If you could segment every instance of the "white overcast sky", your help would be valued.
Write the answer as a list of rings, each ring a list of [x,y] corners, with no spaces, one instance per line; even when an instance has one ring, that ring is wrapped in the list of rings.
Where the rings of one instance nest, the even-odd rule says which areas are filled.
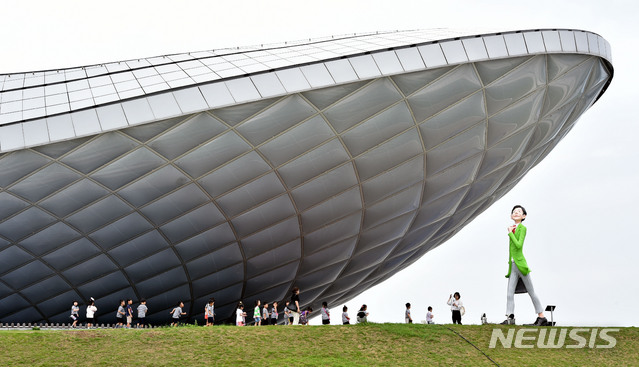
[[[548,157],[531,171],[514,189],[447,242],[389,280],[348,302],[352,317],[362,303],[368,304],[371,320],[377,322],[403,322],[404,303],[412,302],[414,319],[418,322],[424,319],[427,305],[433,306],[437,322],[450,322],[450,312],[445,302],[451,292],[459,291],[466,306],[465,323],[479,323],[481,313],[486,312],[490,321],[502,321],[505,309],[508,244],[505,227],[511,224],[509,213],[513,204],[523,204],[528,211],[525,253],[532,270],[533,282],[543,304],[556,304],[555,320],[562,325],[639,325],[638,247],[634,217],[638,216],[639,154],[637,111],[639,78],[636,65],[639,6],[636,1],[595,0],[579,1],[416,1],[412,0],[360,1],[159,1],[52,1],[6,0],[1,3],[0,40],[0,73],[61,68],[167,54],[369,31],[472,27],[508,30],[547,28],[583,29],[600,34],[611,43],[615,76],[607,93],[580,119],[577,125]],[[528,295],[516,295],[516,313],[518,323],[534,321],[535,314]],[[342,305],[330,305],[334,312],[333,323],[338,323]]]

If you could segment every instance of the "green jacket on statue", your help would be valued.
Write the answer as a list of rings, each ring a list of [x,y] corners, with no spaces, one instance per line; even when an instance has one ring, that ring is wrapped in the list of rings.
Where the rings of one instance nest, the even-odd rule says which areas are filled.
[[[509,244],[509,256],[508,275],[507,273],[506,278],[510,277],[512,265],[512,260],[514,259],[516,265],[520,271],[523,276],[527,275],[530,271],[525,258],[523,254],[523,248],[524,240],[526,236],[526,227],[521,223],[515,228],[515,233],[509,232],[508,235],[510,239]]]

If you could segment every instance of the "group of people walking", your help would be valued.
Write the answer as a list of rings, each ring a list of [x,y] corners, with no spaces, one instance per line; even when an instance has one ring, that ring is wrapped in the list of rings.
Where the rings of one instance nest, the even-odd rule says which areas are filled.
[[[286,300],[283,310],[283,319],[285,325],[307,325],[311,315],[313,308],[309,306],[302,310],[300,306],[300,290],[297,286],[292,289],[290,300]],[[269,303],[261,304],[261,300],[256,300],[253,312],[253,326],[272,325],[277,325],[277,321],[279,316],[278,302],[273,302],[269,309]],[[236,326],[247,326],[247,314],[243,303],[239,301],[236,311]],[[331,324],[331,313],[327,302],[322,302],[320,313],[323,326]],[[369,314],[367,310],[367,305],[363,304],[357,314],[356,319],[358,323],[365,323]],[[345,304],[342,309],[341,321],[343,325],[349,325],[351,319],[348,313],[348,308]]]
[[[139,305],[134,308],[132,299],[123,299],[119,301],[115,317],[114,328],[143,328],[147,326],[146,317],[149,309],[145,299],[140,300]],[[292,291],[291,298],[285,302],[283,313],[285,325],[307,325],[313,310],[311,306],[302,309],[300,305],[300,289],[296,286]],[[272,325],[277,325],[280,316],[278,302],[266,303],[262,305],[260,300],[256,300],[253,315],[253,326]],[[204,307],[204,326],[214,325],[216,316],[215,309],[215,299],[211,297]],[[187,314],[184,310],[184,304],[181,300],[169,313],[170,326],[177,326],[181,320]],[[86,309],[86,328],[92,328],[96,324],[95,315],[98,309],[95,303],[95,299],[91,297]],[[80,317],[80,307],[78,301],[73,301],[70,316],[73,328],[77,327]],[[236,312],[236,325],[245,326],[247,314],[244,309],[244,304],[239,302]],[[331,324],[331,314],[327,302],[323,302],[321,310],[322,324]],[[357,322],[366,322],[368,314],[366,305],[363,305],[357,315]],[[347,306],[343,306],[342,324],[351,324]]]
[[[292,289],[290,300],[286,300],[283,310],[283,319],[285,325],[308,325],[308,323],[313,309],[310,305],[302,310],[300,303],[300,290],[297,286]],[[269,309],[269,302],[262,305],[261,300],[256,300],[253,312],[253,326],[272,325],[277,325],[280,313],[278,307],[278,302],[272,302]],[[247,326],[247,315],[244,304],[240,300],[236,310],[236,326]],[[320,311],[323,326],[331,323],[331,312],[328,306],[327,302],[322,302],[322,307]],[[357,317],[358,322],[365,322],[368,315],[367,306],[363,305]],[[344,305],[342,315],[342,324],[346,325],[350,323],[350,319],[347,306]]]
[[[145,298],[141,300],[135,311],[133,309],[133,303],[132,299],[125,300],[123,299],[119,301],[119,305],[116,312],[114,326],[117,328],[131,328],[133,325],[133,321],[135,318],[135,327],[146,327],[146,315],[148,311]],[[95,315],[98,309],[95,303],[95,300],[92,296],[86,308],[86,328],[94,328],[96,324]],[[71,328],[76,328],[80,319],[80,311],[79,302],[74,300],[71,307],[71,312],[69,317],[72,322]]]

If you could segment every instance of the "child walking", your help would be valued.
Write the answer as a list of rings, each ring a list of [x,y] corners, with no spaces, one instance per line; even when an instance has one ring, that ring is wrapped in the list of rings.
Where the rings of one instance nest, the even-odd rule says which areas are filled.
[[[239,326],[244,326],[244,318],[246,315],[246,313],[244,311],[244,306],[241,301],[238,305],[238,307],[236,310],[236,325]]]
[[[261,326],[261,320],[260,303],[261,305],[260,300],[256,300],[255,302],[254,315],[253,313],[254,322],[254,326]]]
[[[87,324],[87,328],[91,328],[94,324],[95,312],[97,312],[97,307],[95,306],[95,302],[92,296],[90,299],[89,305],[87,307],[86,312]]]
[[[140,304],[137,308],[137,319],[138,317],[137,324],[138,329],[140,327],[145,328],[146,326],[146,322],[145,317],[146,319],[146,313],[148,312],[148,308],[146,305],[146,299],[140,299]]]
[[[125,302],[124,300],[120,300],[120,304],[117,311],[116,316],[116,328],[122,328],[124,324],[123,325],[124,318],[126,314],[125,309]]]
[[[290,303],[290,301],[286,301],[284,311],[285,325],[291,325],[293,320],[293,316],[292,316],[290,311],[288,307]]]
[[[127,323],[126,327],[131,329],[131,325],[133,320],[133,312],[132,303],[133,303],[132,299],[128,299],[127,301],[126,312],[126,319]]]
[[[278,310],[277,309],[278,304],[277,302],[273,302],[273,305],[271,313],[271,325],[277,325],[278,314]]]
[[[262,310],[262,320],[264,323],[264,325],[269,325],[270,315],[270,314],[268,310],[268,303],[265,303]]]
[[[427,309],[428,311],[426,315],[426,320],[427,324],[434,324],[433,320],[434,316],[432,312],[433,308],[430,306],[429,305]]]
[[[205,316],[206,326],[212,326],[214,323],[214,318],[215,314],[214,309],[214,305],[215,301],[214,298],[210,298],[208,303],[205,306]]]
[[[187,314],[182,309],[184,306],[183,302],[179,301],[177,305],[170,313],[172,316],[172,322],[171,326],[177,326],[179,322],[180,317]]]
[[[342,320],[343,325],[347,325],[350,324],[350,318],[348,315],[348,308],[345,304],[343,307]]]
[[[413,323],[413,320],[411,316],[411,310],[410,312],[411,306],[411,304],[410,303],[406,303],[405,320],[406,323],[411,324]]]
[[[300,317],[299,321],[300,325],[308,325],[308,320],[310,315],[312,311],[312,309],[310,306],[300,313]]]
[[[367,305],[365,304],[361,306],[361,307],[357,314],[357,322],[360,323],[365,323],[367,322],[367,318],[369,314],[367,311]]]
[[[70,318],[73,322],[71,327],[74,328],[77,326],[77,323],[79,319],[79,311],[80,309],[78,305],[78,301],[73,301],[71,308],[71,311]]]
[[[323,325],[327,325],[330,324],[330,311],[328,308],[327,302],[323,301],[322,304],[321,312],[322,322]]]

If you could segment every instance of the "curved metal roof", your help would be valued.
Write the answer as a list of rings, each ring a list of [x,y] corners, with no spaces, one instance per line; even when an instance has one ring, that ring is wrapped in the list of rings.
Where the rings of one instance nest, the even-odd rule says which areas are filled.
[[[300,41],[290,43],[179,54],[66,69],[0,75],[0,126],[0,152],[78,137],[175,116],[307,90],[376,77],[470,62],[544,53],[565,52],[595,55],[611,61],[610,45],[600,35],[585,31],[549,29],[545,30],[515,31],[473,35],[469,31],[429,30],[379,32]],[[158,107],[172,93],[173,108]],[[117,122],[101,121],[114,115],[120,115]],[[138,106],[147,112],[141,113]]]

